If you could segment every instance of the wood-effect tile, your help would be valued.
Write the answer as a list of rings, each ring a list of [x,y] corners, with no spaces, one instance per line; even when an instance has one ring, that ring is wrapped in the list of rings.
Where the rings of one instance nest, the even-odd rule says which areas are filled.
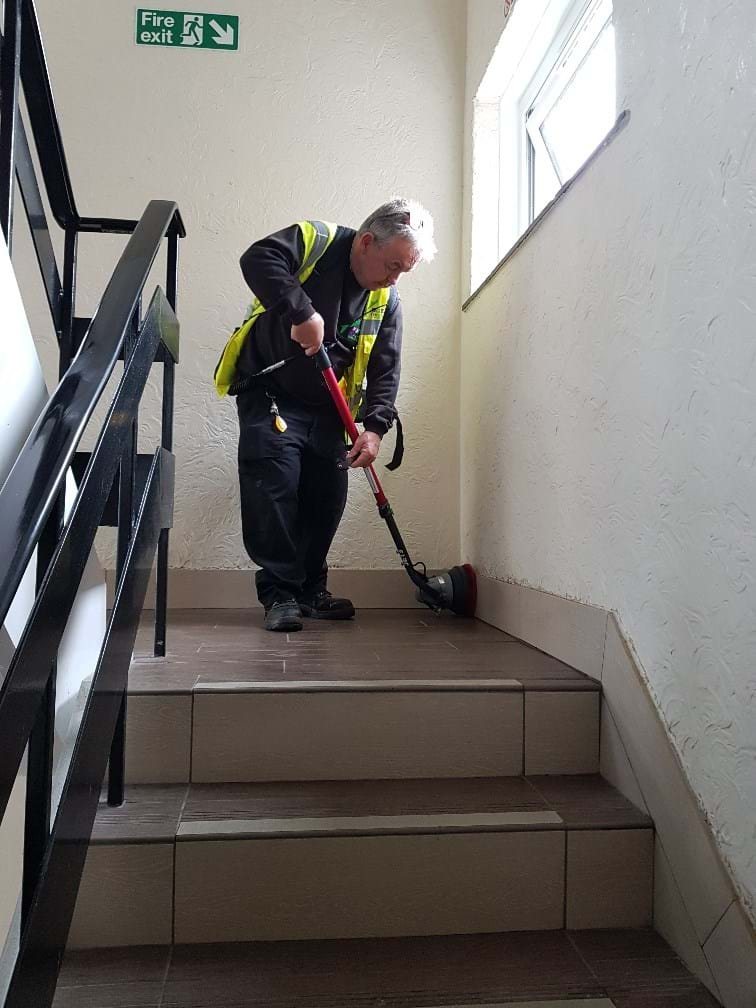
[[[489,1003],[498,999],[548,997],[598,993],[600,989],[563,932],[372,940],[176,947],[165,991],[165,1008],[254,1004],[266,1008],[305,1005],[309,1008],[349,1008],[383,1005],[399,1008],[466,1003]]]
[[[716,1003],[691,975],[686,976],[672,950],[651,931],[590,933],[555,931],[419,938],[176,946],[172,948],[112,949],[68,953],[61,975],[55,1008],[154,1008],[159,1002],[163,1008],[379,1008],[472,1008],[477,1006],[522,1008],[522,1002],[547,1000],[549,1008],[568,998],[568,1008],[588,1008],[579,999],[611,997],[616,1008],[715,1008]],[[135,985],[156,983],[160,999],[139,1001]]]
[[[692,1008],[715,1008],[716,1002],[659,935],[651,929],[638,930],[576,931],[570,933],[570,937],[583,960],[615,1003],[639,1008],[647,1003],[654,1008],[668,1008],[662,998],[670,999],[668,1004],[677,1008],[677,1004],[690,1004]]]
[[[126,786],[124,804],[119,807],[109,807],[105,792],[99,802],[92,835],[92,842],[96,844],[106,843],[159,842],[172,841],[175,837],[189,785],[131,785]]]
[[[564,824],[559,827],[573,830],[650,829],[652,821],[597,775],[582,777],[568,775],[527,778],[517,776],[459,779],[455,778],[274,782],[226,784],[194,784],[188,787],[165,785],[127,786],[125,805],[112,810],[103,798],[98,809],[93,837],[93,843],[173,842],[180,823],[215,820],[367,816],[380,816],[556,812]]]
[[[169,614],[168,644],[169,654],[165,659],[152,658],[152,629],[148,624],[139,630],[129,689],[134,692],[190,692],[198,678],[233,681],[252,679],[276,681],[313,678],[443,678],[494,677],[533,681],[538,689],[549,689],[552,682],[569,682],[571,689],[596,688],[594,683],[576,670],[479,621],[416,612],[412,610],[366,610],[359,613],[356,620],[324,624],[309,620],[303,634],[272,634],[263,630],[258,612],[238,610],[176,612]]]

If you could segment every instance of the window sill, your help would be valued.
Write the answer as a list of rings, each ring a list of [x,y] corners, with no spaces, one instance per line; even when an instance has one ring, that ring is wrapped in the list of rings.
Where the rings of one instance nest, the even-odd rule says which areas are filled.
[[[609,146],[630,121],[630,111],[626,109],[621,112],[612,128],[599,145],[578,170],[564,185],[528,227],[489,274],[464,302],[462,306],[462,311],[466,311],[479,294],[493,279],[539,226],[576,182],[595,161],[604,149]]]

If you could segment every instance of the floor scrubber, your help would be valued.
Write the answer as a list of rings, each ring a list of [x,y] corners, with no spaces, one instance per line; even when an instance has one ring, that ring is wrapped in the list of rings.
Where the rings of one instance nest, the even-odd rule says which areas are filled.
[[[405,571],[416,587],[416,599],[436,612],[448,610],[458,615],[472,617],[475,612],[477,596],[475,571],[470,564],[457,565],[447,570],[429,576],[424,563],[412,561],[398,527],[391,507],[372,465],[364,469],[380,515],[387,525]],[[313,357],[353,445],[359,434],[348,405],[339,385],[326,349],[322,347]]]

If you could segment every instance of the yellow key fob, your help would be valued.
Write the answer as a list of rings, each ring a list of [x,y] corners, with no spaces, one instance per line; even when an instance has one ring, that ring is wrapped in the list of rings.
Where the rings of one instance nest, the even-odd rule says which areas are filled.
[[[284,419],[280,415],[276,415],[274,419],[274,426],[281,434],[287,430],[287,425]]]

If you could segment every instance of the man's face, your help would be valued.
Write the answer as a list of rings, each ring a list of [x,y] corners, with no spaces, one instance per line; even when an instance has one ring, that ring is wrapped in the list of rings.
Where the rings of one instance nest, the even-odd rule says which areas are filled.
[[[375,290],[395,284],[401,274],[412,270],[420,256],[407,239],[398,236],[381,246],[370,232],[358,236],[353,247],[351,259],[351,267],[357,281],[364,289]]]

